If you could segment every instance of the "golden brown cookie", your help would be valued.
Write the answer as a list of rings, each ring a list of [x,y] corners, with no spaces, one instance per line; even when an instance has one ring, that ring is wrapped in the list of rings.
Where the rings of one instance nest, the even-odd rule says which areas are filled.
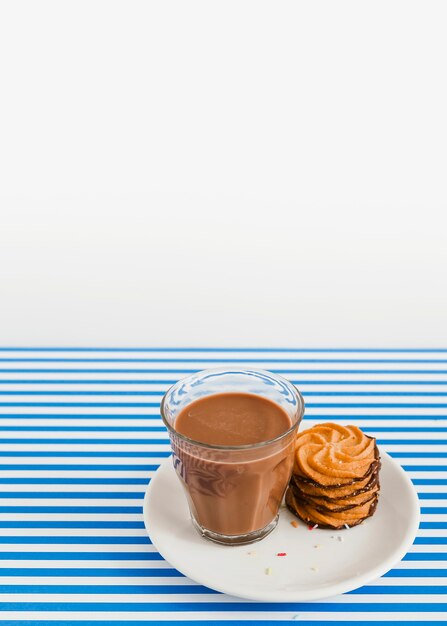
[[[293,473],[286,495],[286,504],[295,515],[307,523],[313,525],[317,524],[321,527],[336,529],[354,526],[373,514],[376,509],[380,486],[379,481],[380,455],[374,438],[364,434],[358,427],[324,423],[302,432],[297,437]]]
[[[375,439],[367,436],[358,428],[354,426],[341,426],[337,424],[325,423],[304,431],[297,436],[295,453],[294,474],[319,486],[336,486],[349,484],[355,480],[364,480],[374,469],[374,464],[377,464]]]
[[[368,491],[364,491],[354,496],[335,499],[320,497],[311,497],[307,496],[292,486],[291,487],[295,497],[298,501],[313,507],[318,510],[323,512],[338,511],[344,511],[363,504],[370,501],[379,491],[378,482],[373,488]]]
[[[307,524],[312,525],[317,525],[321,528],[330,528],[334,530],[353,527],[359,524],[372,515],[376,509],[378,500],[377,496],[365,504],[345,511],[339,512],[324,513],[305,503],[298,502],[294,495],[292,490],[289,488],[286,493],[286,504],[290,511]]]
[[[353,481],[346,485],[337,486],[331,487],[317,486],[313,483],[307,482],[296,475],[292,476],[292,482],[301,492],[307,496],[329,498],[329,499],[336,498],[351,497],[363,492],[368,491],[378,483],[379,479],[378,467],[374,472],[361,481]]]

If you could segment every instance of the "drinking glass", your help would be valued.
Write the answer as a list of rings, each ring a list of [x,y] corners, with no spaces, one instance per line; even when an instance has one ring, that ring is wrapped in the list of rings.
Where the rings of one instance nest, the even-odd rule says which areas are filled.
[[[161,414],[170,436],[173,463],[186,495],[193,524],[201,535],[215,542],[228,545],[238,545],[251,543],[267,536],[277,525],[279,507],[281,503],[292,472],[295,435],[304,413],[304,400],[294,385],[282,377],[263,370],[217,368],[202,371],[180,380],[167,391],[161,403]],[[290,428],[273,439],[248,445],[213,445],[195,441],[176,431],[176,420],[181,411],[191,403],[206,396],[224,393],[238,393],[255,394],[278,404],[290,417]]]

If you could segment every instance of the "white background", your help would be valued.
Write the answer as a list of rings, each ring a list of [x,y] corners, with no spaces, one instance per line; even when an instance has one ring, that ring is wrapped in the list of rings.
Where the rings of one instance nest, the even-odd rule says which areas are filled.
[[[0,0],[0,345],[145,346],[400,346],[447,347],[447,236],[444,224],[447,204],[447,3],[440,1],[257,1]]]

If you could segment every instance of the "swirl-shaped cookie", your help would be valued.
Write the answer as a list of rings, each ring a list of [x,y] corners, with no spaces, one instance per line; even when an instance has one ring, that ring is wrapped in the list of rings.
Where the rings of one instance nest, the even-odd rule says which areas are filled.
[[[324,423],[301,433],[297,437],[295,455],[294,474],[304,481],[308,481],[319,486],[337,486],[350,484],[354,481],[364,480],[378,465],[378,454],[374,438],[367,437],[357,426],[342,426],[330,423]]]

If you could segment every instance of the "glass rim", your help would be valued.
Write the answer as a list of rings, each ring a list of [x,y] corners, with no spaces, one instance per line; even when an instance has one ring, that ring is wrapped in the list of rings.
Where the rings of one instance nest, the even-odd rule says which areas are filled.
[[[224,368],[208,368],[210,369],[201,370],[191,375],[181,379],[169,387],[162,399],[160,406],[160,412],[162,420],[169,433],[190,444],[204,448],[225,451],[251,450],[261,448],[280,441],[298,427],[305,411],[305,404],[303,396],[298,389],[292,382],[281,376],[262,369],[253,368],[240,370]],[[209,444],[192,439],[178,432],[167,420],[165,414],[165,407],[166,399],[171,390],[180,383],[199,374],[206,373],[236,373],[243,374],[251,372],[267,374],[277,379],[291,388],[291,392],[295,395],[298,402],[298,409],[299,413],[298,418],[288,429],[279,435],[271,439],[252,444],[234,445],[236,446],[213,444]],[[261,394],[251,394],[255,396]],[[211,395],[219,395],[217,394],[208,394]]]

